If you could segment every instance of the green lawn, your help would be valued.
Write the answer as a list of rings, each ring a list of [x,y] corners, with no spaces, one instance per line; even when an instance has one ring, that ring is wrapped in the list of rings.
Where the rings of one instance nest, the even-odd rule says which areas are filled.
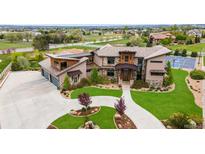
[[[0,66],[0,74],[4,69],[11,61],[11,55],[7,54],[3,55],[0,54],[0,61],[1,59]]]
[[[106,42],[96,43],[94,44],[99,45],[114,44],[125,44],[130,40],[128,39],[122,39],[120,40],[110,41]]]
[[[191,92],[188,88],[185,82],[185,77],[189,74],[185,71],[181,70],[173,70],[174,79],[176,86],[175,90],[171,92],[167,93],[163,93],[145,92],[140,92],[132,91],[131,94],[134,101],[141,106],[152,113],[154,115],[161,120],[163,119],[167,119],[170,115],[176,112],[183,112],[189,114],[196,114],[202,116],[202,109],[195,104],[194,102],[194,98]]]
[[[71,46],[67,47],[54,49],[50,49],[50,51],[49,49],[50,53],[56,52],[60,52],[59,53],[63,51],[63,50],[70,49],[81,49],[85,51],[85,52],[88,51],[95,50],[96,48],[95,47],[83,46]],[[46,51],[41,51],[44,52]]]
[[[90,116],[89,115],[90,120],[91,120],[97,124],[100,128],[105,129],[112,129],[116,128],[113,119],[113,117],[116,112],[114,108],[106,107],[101,107],[101,109],[97,114]],[[84,117],[74,117],[70,115],[67,114],[59,118],[52,123],[52,125],[56,126],[57,128],[64,129],[74,129],[78,128],[84,123],[85,119]]]
[[[202,51],[203,48],[205,48],[205,43],[197,43],[199,44],[185,45],[176,45],[168,46],[169,49],[174,50],[178,49],[181,50],[186,49],[188,51],[198,52]]]
[[[33,46],[30,44],[32,43],[22,42],[16,42],[12,43],[3,41],[0,41],[0,50],[2,50],[10,48],[25,48]]]
[[[122,94],[122,90],[117,90],[103,89],[92,87],[85,87],[83,88],[78,89],[74,90],[71,94],[71,97],[72,99],[77,98],[80,94],[86,92],[84,93],[88,93],[91,96],[111,96],[120,97]]]
[[[205,67],[205,55],[203,58],[203,64]]]

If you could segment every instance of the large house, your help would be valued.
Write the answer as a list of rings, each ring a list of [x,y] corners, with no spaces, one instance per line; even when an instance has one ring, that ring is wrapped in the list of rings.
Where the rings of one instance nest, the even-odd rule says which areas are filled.
[[[149,39],[151,40],[153,44],[159,44],[161,40],[163,40],[169,38],[173,40],[174,41],[176,37],[169,32],[165,32],[167,31],[163,32],[155,33],[150,33]]]
[[[195,36],[199,37],[202,37],[202,32],[198,29],[192,29],[194,30],[189,30],[187,33],[187,35],[197,37]]]
[[[51,54],[47,54],[48,58],[44,60],[39,63],[41,67],[41,72],[43,76],[59,88],[62,86],[65,77],[67,74],[70,78],[72,84],[77,84],[81,79],[89,76],[93,68],[97,68],[100,74],[107,76],[114,79],[120,84],[124,81],[130,82],[131,85],[135,80],[143,80],[147,82],[161,85],[163,81],[164,74],[166,73],[165,68],[166,67],[165,60],[165,55],[172,51],[162,46],[146,47],[115,47],[108,44],[91,52],[87,52],[74,54],[56,54],[58,55]]]

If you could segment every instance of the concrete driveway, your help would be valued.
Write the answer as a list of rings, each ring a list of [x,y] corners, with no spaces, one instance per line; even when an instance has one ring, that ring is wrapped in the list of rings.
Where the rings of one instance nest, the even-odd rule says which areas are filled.
[[[25,72],[12,72],[3,86],[0,90],[0,122],[1,128],[45,128],[54,120],[64,114],[68,112],[67,103],[65,99],[60,95],[55,86],[50,83],[50,82],[43,78],[39,72],[31,71]]]
[[[67,113],[72,109],[79,109],[83,106],[80,106],[77,99],[64,99],[54,85],[52,84],[41,76],[40,72],[30,71],[25,72],[12,72],[3,86],[0,90],[0,122],[1,128],[17,128],[22,129],[27,128],[34,129],[32,128],[44,129],[48,127],[54,120]],[[149,128],[152,129],[163,129],[164,127],[160,121],[150,113],[142,108],[138,104],[134,103],[131,97],[129,88],[123,88],[123,95],[125,99],[127,108],[126,113],[134,122],[138,128],[145,129]],[[92,106],[103,106],[114,107],[117,98],[109,96],[96,96],[92,98]]]

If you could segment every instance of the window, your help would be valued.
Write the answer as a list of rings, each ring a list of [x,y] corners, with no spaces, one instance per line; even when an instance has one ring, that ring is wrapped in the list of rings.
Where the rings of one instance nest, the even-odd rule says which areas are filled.
[[[113,78],[114,74],[114,69],[108,69],[107,72],[107,76],[112,76]]]
[[[67,69],[67,62],[61,62],[61,70],[65,69],[66,67]]]
[[[151,61],[151,63],[162,63],[162,61]]]
[[[60,63],[58,61],[54,61],[54,65],[58,65]]]
[[[165,73],[155,72],[151,72],[151,75],[154,76],[163,76],[164,74]]]
[[[128,62],[129,60],[129,56],[125,56],[125,62]]]
[[[77,83],[79,79],[80,75],[75,75],[77,76],[72,76],[72,81],[75,83]]]
[[[115,62],[115,58],[113,57],[108,57],[107,59],[107,63],[110,64],[114,64]]]

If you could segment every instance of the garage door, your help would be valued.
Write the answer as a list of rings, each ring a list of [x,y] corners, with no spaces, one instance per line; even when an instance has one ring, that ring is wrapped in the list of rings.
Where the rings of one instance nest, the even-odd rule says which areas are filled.
[[[58,78],[57,80],[54,76],[50,75],[50,82],[52,83],[57,87],[59,87],[59,83]]]
[[[44,77],[47,79],[49,79],[49,73],[44,70]]]

